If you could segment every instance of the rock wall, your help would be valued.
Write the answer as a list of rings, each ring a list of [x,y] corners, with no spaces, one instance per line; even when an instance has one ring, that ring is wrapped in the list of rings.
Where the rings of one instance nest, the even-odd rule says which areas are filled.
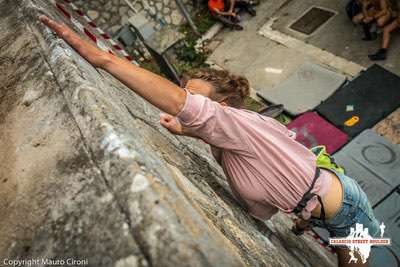
[[[281,213],[266,223],[256,221],[245,213],[232,197],[222,172],[203,143],[184,137],[172,136],[158,124],[158,110],[148,104],[107,73],[92,67],[64,42],[37,21],[38,15],[44,14],[68,24],[54,7],[54,0],[0,0],[0,238],[0,265],[5,265],[7,259],[87,260],[88,266],[218,266],[335,266],[335,258],[308,236],[297,237],[290,233],[290,219]]]

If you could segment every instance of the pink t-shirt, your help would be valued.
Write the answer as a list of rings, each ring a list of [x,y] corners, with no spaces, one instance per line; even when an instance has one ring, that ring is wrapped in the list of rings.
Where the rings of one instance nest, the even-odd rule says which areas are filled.
[[[313,180],[316,168],[316,157],[310,150],[294,140],[291,131],[274,119],[266,117],[251,111],[224,106],[201,95],[194,95],[187,91],[186,101],[182,110],[177,114],[177,118],[190,134],[196,136],[211,145],[214,156],[220,163],[227,177],[228,182],[237,199],[244,204],[252,216],[263,220],[268,219],[280,209],[284,212],[292,212],[304,194],[309,188]],[[327,171],[321,170],[320,176],[317,180],[312,192],[322,196],[327,193],[331,185],[331,177]],[[307,219],[311,216],[310,212],[318,205],[318,201],[316,196],[308,202],[302,214],[303,218]]]

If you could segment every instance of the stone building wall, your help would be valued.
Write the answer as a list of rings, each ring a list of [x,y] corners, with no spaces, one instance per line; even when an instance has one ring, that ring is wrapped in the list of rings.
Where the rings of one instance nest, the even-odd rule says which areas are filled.
[[[129,8],[129,7],[124,0],[74,0],[73,3],[81,9],[86,11],[89,16],[96,21],[97,24],[107,32],[111,34],[115,33],[119,28],[128,22],[128,18],[135,14],[133,10]],[[127,0],[132,3],[136,11],[147,17],[150,20],[154,20],[159,24],[165,23],[170,25],[177,26],[185,22],[185,21],[176,5],[175,0]],[[189,12],[193,11],[191,0],[182,0],[189,11]]]

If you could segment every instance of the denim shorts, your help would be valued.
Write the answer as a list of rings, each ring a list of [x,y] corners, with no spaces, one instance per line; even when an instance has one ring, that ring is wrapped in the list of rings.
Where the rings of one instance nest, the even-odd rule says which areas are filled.
[[[368,228],[368,232],[371,237],[377,237],[380,231],[379,224],[373,213],[373,210],[369,201],[365,193],[357,182],[353,179],[343,174],[335,172],[341,183],[343,190],[343,197],[342,206],[334,217],[326,220],[325,224],[319,219],[312,219],[311,221],[313,225],[327,229],[330,233],[330,237],[347,237],[350,232],[350,228],[356,226],[356,223],[363,224],[363,228]]]

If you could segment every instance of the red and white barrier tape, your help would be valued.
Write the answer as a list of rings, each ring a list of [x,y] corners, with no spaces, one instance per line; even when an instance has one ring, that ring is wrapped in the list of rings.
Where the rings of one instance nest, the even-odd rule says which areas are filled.
[[[84,12],[79,9],[73,4],[71,0],[62,0],[72,7],[71,8],[75,12],[87,22],[93,29],[97,30],[102,38],[109,42],[113,48],[123,55],[124,58],[136,65],[140,65],[121,47],[106,33],[95,24],[92,19],[89,18]],[[83,25],[70,14],[64,6],[60,3],[56,3],[56,6],[61,12],[66,17],[83,33],[91,39],[99,48],[112,54],[114,54],[108,47]]]
[[[315,232],[311,231],[306,231],[306,233],[313,237],[317,242],[318,243],[324,248],[326,249],[333,254],[337,254],[336,253],[332,247],[331,247],[316,234]]]

